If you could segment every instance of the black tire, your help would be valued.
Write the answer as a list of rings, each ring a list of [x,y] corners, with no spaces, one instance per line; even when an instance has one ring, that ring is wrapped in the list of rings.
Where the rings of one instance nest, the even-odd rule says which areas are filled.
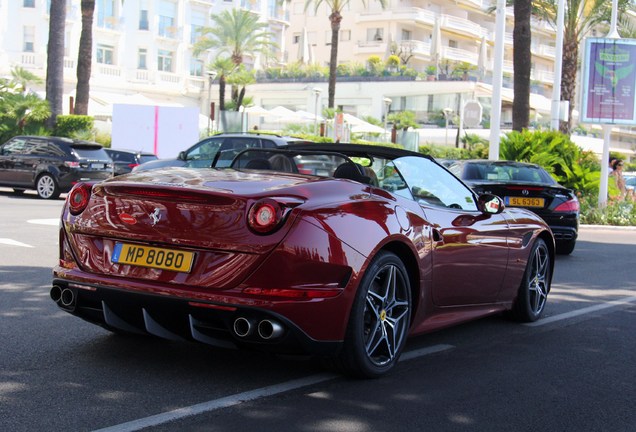
[[[44,173],[37,177],[36,184],[36,190],[39,197],[43,199],[56,199],[59,197],[60,193],[58,185],[54,177],[48,173]]]
[[[574,249],[576,244],[576,240],[574,238],[573,240],[569,240],[559,241],[556,242],[556,253],[562,255],[568,255],[572,253]]]
[[[396,364],[405,345],[410,324],[411,306],[411,289],[407,271],[403,263],[395,254],[388,252],[380,252],[372,261],[361,281],[351,312],[343,348],[335,362],[337,367],[348,375],[364,378],[377,378],[389,372]]]
[[[533,322],[540,318],[544,311],[551,283],[551,257],[550,252],[545,242],[541,239],[537,239],[531,250],[524,275],[520,285],[517,297],[511,311],[514,319],[523,322]]]

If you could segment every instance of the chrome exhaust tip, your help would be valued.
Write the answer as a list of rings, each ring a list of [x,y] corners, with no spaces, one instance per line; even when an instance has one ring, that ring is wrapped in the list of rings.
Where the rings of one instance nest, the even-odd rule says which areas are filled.
[[[251,321],[244,317],[240,317],[235,319],[233,326],[234,333],[239,337],[243,338],[249,336],[253,330],[253,326]]]
[[[65,307],[70,307],[74,305],[75,301],[75,296],[74,292],[70,289],[66,288],[61,291],[60,300],[61,305]]]
[[[56,285],[55,285],[51,288],[50,292],[50,296],[53,301],[57,303],[59,303],[61,298],[62,292],[62,288]]]
[[[276,321],[266,319],[261,321],[258,326],[258,332],[259,336],[263,339],[268,340],[280,337],[283,333],[284,330],[281,324]]]

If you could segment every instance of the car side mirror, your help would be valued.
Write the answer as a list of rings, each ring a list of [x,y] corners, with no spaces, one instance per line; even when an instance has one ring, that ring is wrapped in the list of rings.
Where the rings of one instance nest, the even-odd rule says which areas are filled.
[[[177,158],[179,160],[186,161],[186,152],[184,151],[180,151]]]
[[[493,194],[487,193],[479,195],[477,203],[479,209],[482,213],[489,214],[498,214],[502,212],[505,208],[504,201],[498,196]]]

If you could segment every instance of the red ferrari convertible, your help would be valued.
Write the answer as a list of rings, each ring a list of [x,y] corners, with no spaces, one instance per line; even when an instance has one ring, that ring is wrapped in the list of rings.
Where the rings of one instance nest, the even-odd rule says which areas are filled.
[[[555,245],[551,230],[537,215],[520,208],[505,208],[501,199],[493,194],[477,194],[429,157],[399,149],[345,144],[301,144],[282,149],[247,149],[236,154],[218,155],[211,168],[167,168],[123,175],[94,185],[79,184],[69,193],[62,214],[59,263],[54,269],[51,296],[61,309],[114,332],[148,334],[172,340],[190,340],[228,348],[250,348],[288,354],[304,353],[321,356],[348,374],[366,377],[377,377],[394,368],[408,337],[487,315],[507,311],[520,321],[534,321],[542,315],[550,288]],[[299,161],[318,160],[321,165],[309,173],[297,168]]]

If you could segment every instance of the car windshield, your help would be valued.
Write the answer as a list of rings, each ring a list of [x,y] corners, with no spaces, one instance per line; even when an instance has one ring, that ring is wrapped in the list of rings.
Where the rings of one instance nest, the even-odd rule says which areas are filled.
[[[241,152],[229,163],[224,162],[218,166],[244,170],[268,170],[347,179],[381,188],[397,195],[414,200],[423,205],[477,211],[477,207],[472,191],[446,170],[434,162],[426,158],[414,156],[408,156],[392,159],[371,155],[363,157],[355,156],[350,157],[336,152],[249,149]],[[311,166],[308,161],[314,162]]]
[[[556,182],[544,169],[539,166],[514,163],[467,163],[463,173],[462,178],[466,180],[476,180],[497,181],[530,183],[545,184],[555,184]]]

